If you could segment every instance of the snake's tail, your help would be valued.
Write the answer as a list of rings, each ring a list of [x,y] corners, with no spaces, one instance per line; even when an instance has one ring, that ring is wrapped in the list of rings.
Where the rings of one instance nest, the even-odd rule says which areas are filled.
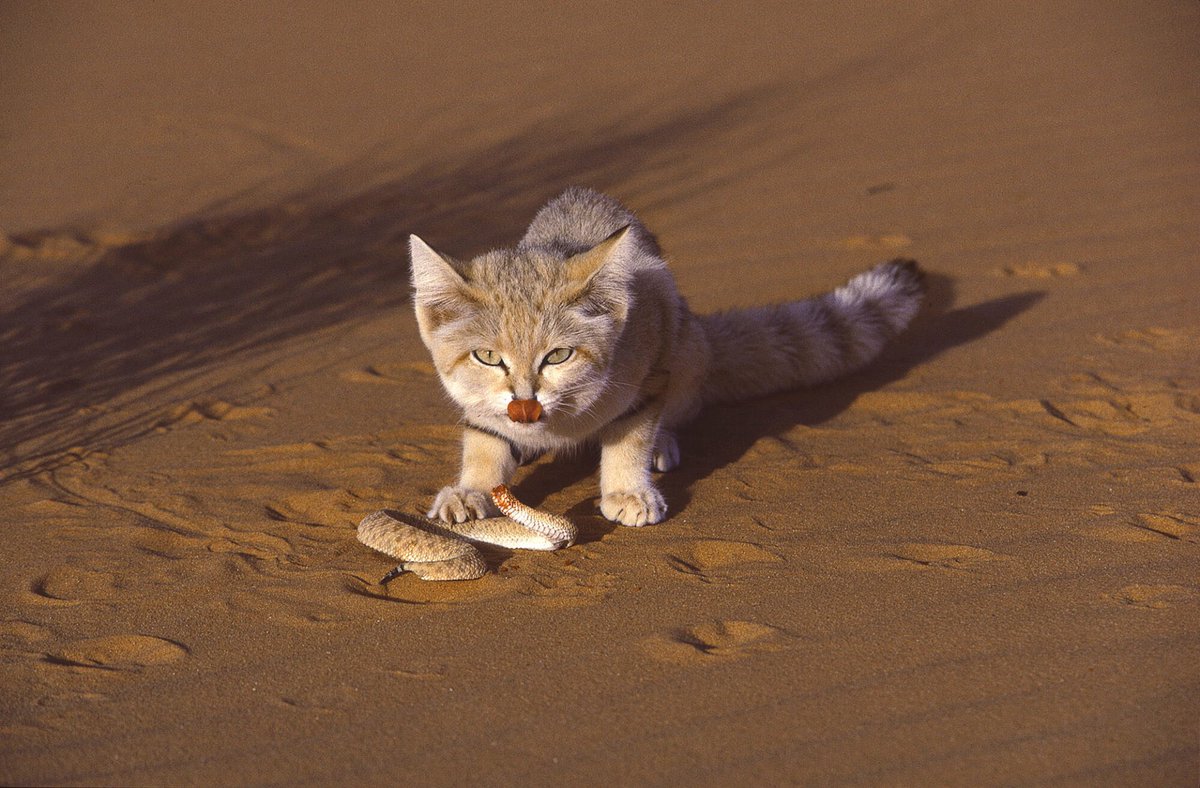
[[[403,565],[397,565],[384,576],[379,582],[380,585],[385,585],[406,571]]]

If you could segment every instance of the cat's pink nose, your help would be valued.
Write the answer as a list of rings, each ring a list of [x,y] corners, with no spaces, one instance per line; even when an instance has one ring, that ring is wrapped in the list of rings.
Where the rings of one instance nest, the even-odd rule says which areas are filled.
[[[515,399],[510,401],[507,407],[507,412],[510,419],[515,422],[524,423],[532,423],[536,422],[541,418],[542,412],[542,407],[536,399]]]

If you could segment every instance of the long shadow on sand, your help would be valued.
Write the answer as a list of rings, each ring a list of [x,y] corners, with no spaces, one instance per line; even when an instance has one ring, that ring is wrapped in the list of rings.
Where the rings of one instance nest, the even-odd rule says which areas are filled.
[[[949,281],[935,274],[932,278],[932,304],[907,333],[894,342],[874,365],[859,373],[824,386],[784,393],[741,406],[716,406],[706,411],[680,441],[683,461],[677,470],[661,477],[661,487],[677,511],[687,505],[693,484],[738,459],[760,438],[781,435],[796,425],[816,426],[833,418],[850,407],[860,395],[901,379],[913,368],[926,363],[951,348],[971,342],[1002,328],[1006,323],[1040,301],[1044,294],[1040,292],[1024,292],[959,309],[945,309],[938,299],[941,294],[949,295]]]
[[[741,145],[755,147],[757,118],[779,99],[777,89],[765,88],[697,109],[635,113],[600,126],[565,117],[539,122],[518,137],[463,152],[461,144],[435,143],[424,162],[400,161],[384,150],[327,177],[317,186],[247,210],[217,206],[138,243],[90,250],[90,263],[76,275],[0,301],[0,478],[17,478],[55,466],[78,455],[127,442],[155,428],[165,405],[207,394],[219,365],[232,358],[251,359],[281,342],[398,308],[408,298],[406,237],[413,231],[457,254],[473,253],[516,232],[545,200],[571,182],[613,190],[643,208],[669,204],[680,194],[745,175],[720,166],[721,141],[735,135]],[[26,250],[58,242],[79,243],[76,231],[55,229],[14,238]],[[778,154],[778,147],[761,146],[764,160]]]

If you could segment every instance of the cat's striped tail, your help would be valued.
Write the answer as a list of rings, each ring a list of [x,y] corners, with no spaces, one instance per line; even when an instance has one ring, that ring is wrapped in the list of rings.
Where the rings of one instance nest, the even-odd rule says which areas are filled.
[[[701,393],[705,403],[738,401],[798,387],[823,383],[861,368],[878,356],[886,342],[904,330],[918,311],[924,294],[923,274],[914,260],[896,259],[873,267],[831,292],[805,300],[735,310],[700,316],[711,350],[709,372]]]

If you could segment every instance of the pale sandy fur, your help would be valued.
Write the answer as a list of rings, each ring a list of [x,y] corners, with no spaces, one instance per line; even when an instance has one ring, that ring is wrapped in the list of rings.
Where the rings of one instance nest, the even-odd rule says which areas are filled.
[[[461,409],[465,423],[461,478],[437,494],[428,516],[452,523],[496,514],[487,490],[511,480],[520,459],[591,442],[600,446],[600,510],[606,518],[632,527],[664,519],[668,507],[650,472],[671,470],[680,462],[675,432],[695,417],[705,403],[738,401],[795,387],[818,384],[856,370],[876,357],[887,341],[905,328],[918,310],[923,296],[922,274],[913,261],[895,260],[878,265],[829,293],[805,300],[695,316],[677,289],[653,235],[620,202],[594,191],[572,187],[540,209],[517,247],[496,250],[465,262],[447,258],[413,235],[410,243],[415,307],[420,331],[447,392]],[[507,416],[509,401],[536,398],[544,415],[535,423],[516,423]],[[548,364],[549,353],[562,347],[572,351],[566,362]],[[482,349],[498,363],[482,363],[476,353]]]

